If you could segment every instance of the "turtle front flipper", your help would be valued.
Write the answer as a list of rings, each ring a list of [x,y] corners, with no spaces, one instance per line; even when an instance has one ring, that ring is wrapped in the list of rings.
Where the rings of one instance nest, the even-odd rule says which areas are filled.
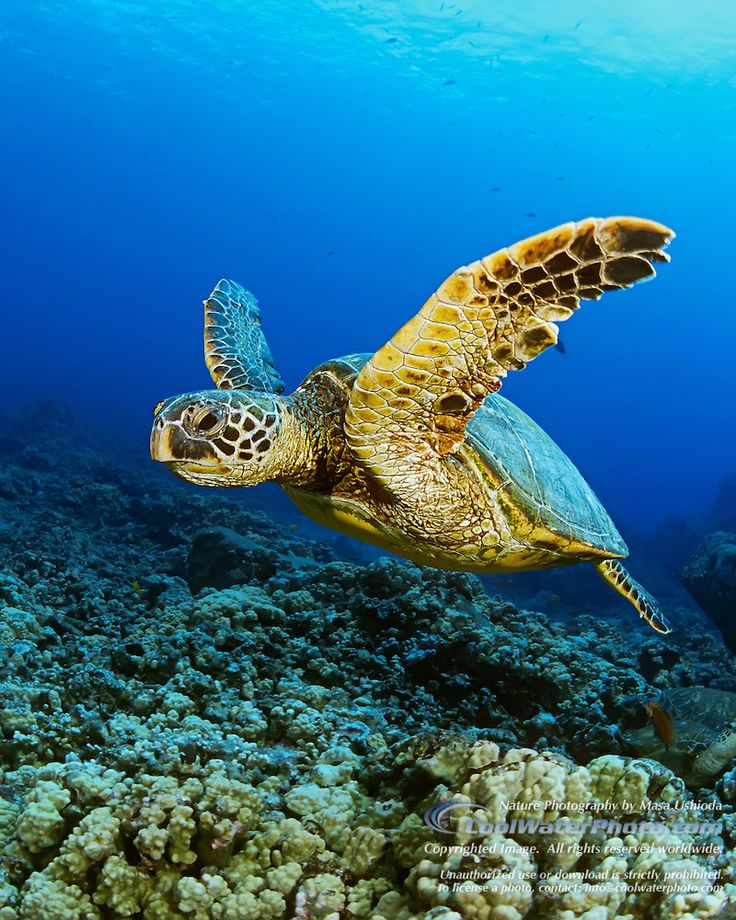
[[[278,393],[284,391],[284,384],[274,364],[270,349],[263,334],[259,306],[255,296],[233,281],[222,279],[205,302],[205,362],[218,389],[242,389]]]
[[[419,461],[426,466],[457,450],[464,439],[467,424],[488,395],[498,390],[507,371],[520,368],[558,340],[555,322],[569,318],[582,299],[598,299],[602,292],[627,287],[656,273],[652,263],[669,260],[663,250],[674,234],[660,223],[632,217],[613,217],[566,224],[501,250],[452,274],[407,324],[365,364],[354,383],[345,419],[345,432],[352,451],[365,470],[398,498],[414,487],[410,474]]]
[[[640,615],[658,632],[665,635],[671,633],[671,627],[660,610],[655,600],[629,573],[618,560],[608,559],[594,566],[603,579],[634,606]]]

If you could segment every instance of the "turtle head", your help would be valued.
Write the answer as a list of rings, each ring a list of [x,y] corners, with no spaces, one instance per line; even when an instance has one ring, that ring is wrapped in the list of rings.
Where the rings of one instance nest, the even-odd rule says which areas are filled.
[[[185,394],[162,401],[155,408],[150,444],[151,458],[166,464],[179,477],[196,484],[212,486],[250,486],[269,480],[283,478],[288,472],[290,451],[284,449],[288,443],[288,413],[285,400],[271,393],[241,390],[215,390]]]

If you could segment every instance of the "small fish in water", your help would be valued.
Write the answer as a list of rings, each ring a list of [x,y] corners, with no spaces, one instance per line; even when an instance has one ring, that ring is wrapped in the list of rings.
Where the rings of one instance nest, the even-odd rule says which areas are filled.
[[[450,86],[456,84],[456,79],[455,81],[454,77],[443,82],[442,86]]]
[[[647,715],[653,726],[655,733],[664,744],[668,750],[671,745],[675,736],[674,723],[672,716],[668,710],[660,704],[653,701],[646,702]]]
[[[555,350],[562,354],[566,354],[566,346],[562,340],[558,340],[554,346]]]
[[[131,588],[137,595],[141,597],[145,595],[146,589],[143,587],[138,579],[136,579],[131,582]]]

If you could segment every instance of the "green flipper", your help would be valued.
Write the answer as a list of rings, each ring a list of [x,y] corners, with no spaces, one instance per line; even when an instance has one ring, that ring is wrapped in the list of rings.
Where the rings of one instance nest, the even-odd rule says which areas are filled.
[[[205,362],[218,389],[240,389],[279,393],[284,390],[284,384],[274,365],[273,357],[262,331],[259,305],[254,295],[235,282],[223,278],[205,302]]]
[[[628,572],[620,562],[610,559],[594,566],[603,579],[634,606],[642,618],[659,633],[665,635],[671,632],[671,627],[660,610],[655,600]]]

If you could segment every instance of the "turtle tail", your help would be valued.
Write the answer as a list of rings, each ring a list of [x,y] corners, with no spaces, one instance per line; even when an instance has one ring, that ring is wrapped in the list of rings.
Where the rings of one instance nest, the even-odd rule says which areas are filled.
[[[634,606],[640,616],[646,620],[648,624],[658,632],[665,635],[671,632],[671,627],[660,610],[656,601],[629,573],[619,561],[613,559],[609,559],[595,565],[596,569],[603,579]]]

